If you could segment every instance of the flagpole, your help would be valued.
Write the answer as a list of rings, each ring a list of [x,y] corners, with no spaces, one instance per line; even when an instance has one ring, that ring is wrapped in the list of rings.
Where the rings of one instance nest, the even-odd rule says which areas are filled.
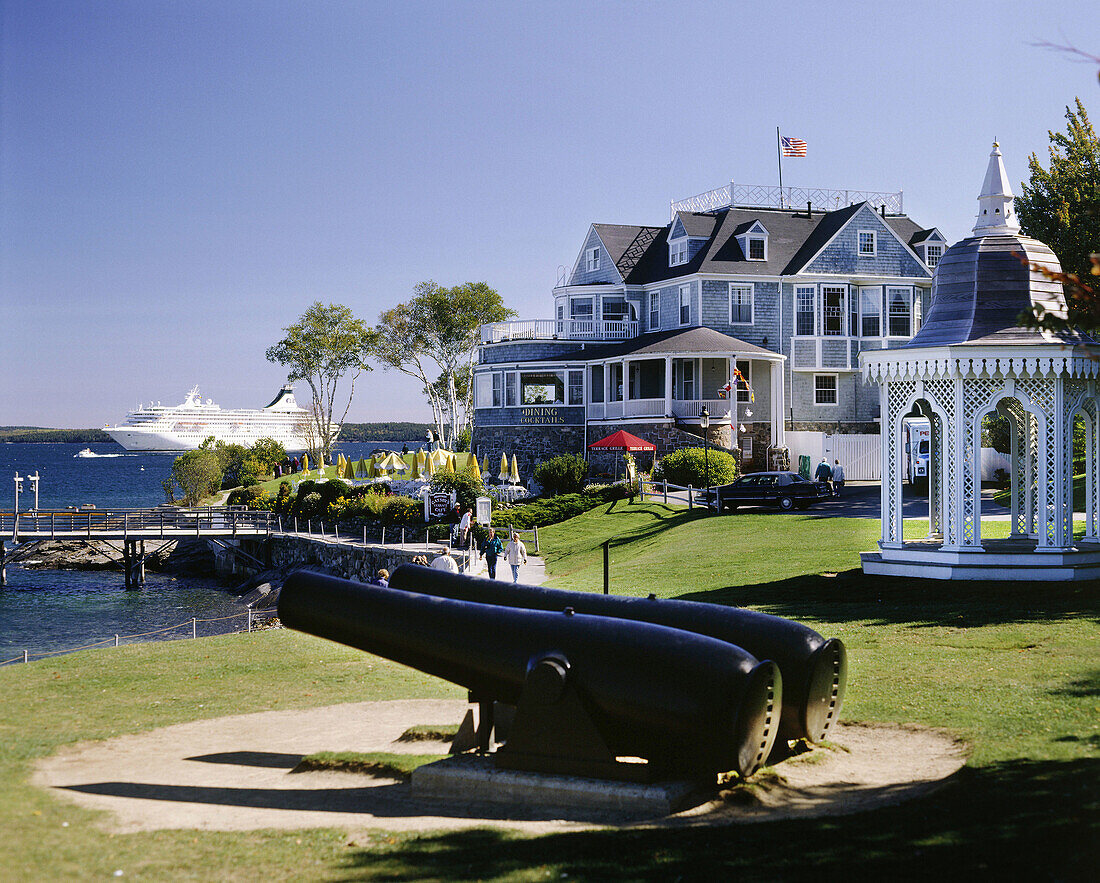
[[[781,144],[780,127],[777,125],[777,158],[779,174],[779,206],[781,210],[783,207],[783,196],[782,173],[782,155]]]

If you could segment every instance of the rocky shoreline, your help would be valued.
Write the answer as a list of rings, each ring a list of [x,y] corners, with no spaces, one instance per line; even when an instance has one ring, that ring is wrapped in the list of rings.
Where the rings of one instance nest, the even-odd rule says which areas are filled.
[[[41,569],[95,571],[119,569],[121,552],[111,544],[104,541],[58,540],[45,540],[38,543],[28,557],[20,562],[20,566],[29,569]],[[152,553],[145,564],[148,569],[156,572],[196,576],[214,576],[214,557],[207,541],[195,539],[172,540],[158,550],[158,541],[146,541],[146,550]]]

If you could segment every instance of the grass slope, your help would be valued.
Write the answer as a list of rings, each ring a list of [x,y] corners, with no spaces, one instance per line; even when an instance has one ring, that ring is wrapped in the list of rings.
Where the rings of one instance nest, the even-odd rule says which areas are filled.
[[[0,670],[0,787],[0,820],[10,835],[0,857],[0,878],[23,879],[104,877],[114,870],[155,879],[509,879],[774,879],[858,872],[860,878],[992,878],[1091,879],[1100,855],[1100,609],[1096,584],[1066,586],[994,585],[874,580],[855,570],[858,551],[875,546],[877,521],[762,512],[716,517],[656,505],[618,502],[539,532],[556,586],[600,590],[603,538],[621,538],[612,552],[612,591],[734,603],[798,619],[848,642],[851,668],[844,718],[919,723],[949,729],[972,745],[971,762],[949,785],[926,799],[857,816],[718,829],[600,831],[527,838],[495,830],[346,837],[335,831],[225,833],[185,831],[110,837],[94,826],[95,814],[65,805],[25,784],[31,759],[77,739],[102,738],[184,720],[273,707],[296,707],[378,698],[463,695],[462,691],[415,672],[304,636],[281,632],[97,651]],[[914,521],[906,529],[920,536],[924,526]]]

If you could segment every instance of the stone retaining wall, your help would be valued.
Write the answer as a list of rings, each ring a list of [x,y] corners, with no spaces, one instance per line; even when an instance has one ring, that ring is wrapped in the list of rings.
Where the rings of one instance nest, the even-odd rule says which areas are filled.
[[[399,564],[410,563],[418,556],[426,556],[429,561],[440,554],[445,547],[436,543],[429,544],[426,552],[424,542],[409,545],[403,550],[389,545],[367,544],[342,542],[331,538],[278,535],[266,540],[242,540],[242,550],[261,560],[270,561],[271,568],[288,571],[304,565],[314,565],[342,577],[363,582],[371,582],[379,569],[384,568],[392,572]],[[270,555],[265,547],[268,542]],[[238,564],[238,571],[245,569]]]

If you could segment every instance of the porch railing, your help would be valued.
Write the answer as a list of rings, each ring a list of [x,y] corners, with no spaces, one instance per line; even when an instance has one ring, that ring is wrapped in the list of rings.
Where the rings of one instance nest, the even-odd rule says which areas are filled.
[[[614,419],[636,417],[666,417],[665,400],[661,398],[654,398],[598,403],[589,403],[587,407],[587,415],[589,419]],[[671,402],[673,416],[680,418],[697,418],[705,405],[711,418],[717,420],[729,420],[731,416],[731,402],[727,400],[675,400]]]
[[[486,344],[512,341],[535,340],[610,340],[625,339],[637,336],[639,329],[637,321],[625,320],[565,319],[533,319],[490,323],[481,326],[481,342]]]

